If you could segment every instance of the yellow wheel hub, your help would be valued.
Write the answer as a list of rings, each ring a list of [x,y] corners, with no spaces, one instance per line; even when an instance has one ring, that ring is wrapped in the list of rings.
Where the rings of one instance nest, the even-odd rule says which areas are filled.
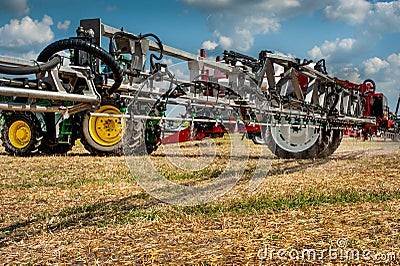
[[[21,149],[27,147],[31,140],[32,134],[31,128],[30,128],[29,124],[24,121],[20,120],[16,120],[18,121],[13,122],[9,128],[8,136],[11,144],[16,148]]]
[[[89,120],[89,131],[90,135],[95,142],[103,146],[112,146],[116,144],[121,141],[123,132],[122,121],[120,117],[98,117],[92,116]],[[109,114],[121,115],[123,113],[119,109],[114,106],[110,105],[104,105],[99,108],[95,113]]]

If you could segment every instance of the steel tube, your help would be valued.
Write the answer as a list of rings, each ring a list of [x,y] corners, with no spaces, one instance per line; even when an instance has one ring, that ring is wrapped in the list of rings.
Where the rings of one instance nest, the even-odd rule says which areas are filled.
[[[72,115],[74,114],[90,108],[90,105],[86,106],[80,105],[64,107],[65,106],[49,106],[51,107],[31,104],[15,103],[6,103],[0,102],[0,110],[5,111],[27,111],[31,112],[52,113],[59,113]]]
[[[64,113],[68,110],[67,109],[66,107],[62,108],[63,107],[51,107],[35,105],[26,104],[14,103],[0,103],[0,110],[7,111],[22,111],[41,112],[52,112],[56,113],[56,112],[60,113]]]
[[[0,96],[14,96],[28,98],[36,99],[38,98],[42,99],[46,99],[66,101],[70,101],[88,103],[97,104],[101,100],[96,96],[88,96],[76,94],[71,94],[58,92],[46,91],[28,89],[24,89],[2,86],[0,86]]]
[[[26,86],[30,88],[37,88],[38,86],[38,84],[36,82],[30,81],[25,82],[18,80],[4,78],[0,78],[0,83],[4,85],[11,86],[22,87]],[[46,89],[47,89],[47,85],[45,83],[41,83],[40,86],[41,88]]]

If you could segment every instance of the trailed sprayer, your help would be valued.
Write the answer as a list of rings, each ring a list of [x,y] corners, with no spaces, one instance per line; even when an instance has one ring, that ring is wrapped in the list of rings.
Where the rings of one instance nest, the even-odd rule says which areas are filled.
[[[44,48],[35,61],[0,56],[0,73],[4,75],[0,80],[0,107],[3,123],[1,137],[3,145],[9,154],[27,156],[39,153],[50,154],[66,154],[78,139],[91,154],[98,155],[120,155],[124,153],[123,146],[134,149],[140,143],[145,145],[148,154],[155,151],[159,145],[208,138],[218,138],[232,132],[241,133],[256,144],[267,145],[279,158],[312,158],[329,156],[339,147],[345,128],[370,128],[383,127],[396,136],[398,130],[395,123],[385,123],[389,118],[384,96],[376,93],[375,83],[371,80],[356,84],[329,76],[327,72],[324,58],[317,62],[294,58],[264,50],[255,58],[233,51],[226,51],[216,60],[208,60],[202,50],[199,56],[163,44],[157,36],[151,33],[138,35],[103,24],[100,19],[80,20],[76,37],[57,41]],[[171,58],[175,61],[181,61],[180,68],[166,64],[165,58]],[[123,134],[128,143],[123,144]]]

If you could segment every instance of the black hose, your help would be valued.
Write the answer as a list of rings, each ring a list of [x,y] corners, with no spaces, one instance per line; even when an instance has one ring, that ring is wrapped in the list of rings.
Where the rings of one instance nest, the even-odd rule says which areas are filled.
[[[314,69],[322,73],[327,75],[328,73],[327,74],[326,64],[326,60],[324,59],[322,59],[318,61],[314,67]]]
[[[20,67],[15,67],[0,65],[0,73],[10,75],[27,75],[39,73],[43,71],[47,71],[55,67],[59,64],[60,64],[62,60],[60,56],[56,56],[46,63],[38,64],[34,66]]]
[[[64,50],[71,49],[76,49],[81,50],[90,54],[98,58],[108,66],[111,70],[113,72],[114,80],[115,81],[111,88],[106,92],[109,95],[116,91],[121,85],[123,81],[123,71],[120,67],[117,61],[106,51],[102,48],[92,43],[86,41],[82,39],[75,38],[66,39],[57,41],[49,45],[40,53],[38,57],[38,61],[44,62],[48,60],[56,53]]]
[[[151,56],[157,60],[161,60],[163,57],[163,45],[161,41],[157,35],[150,33],[142,35],[141,34],[140,38],[153,37],[156,41],[156,42],[159,47],[160,51],[160,55],[158,56],[157,56],[153,54]]]
[[[375,80],[369,79],[368,79],[364,81],[363,84],[365,87],[367,83],[371,83],[372,87],[372,89],[364,92],[365,95],[369,93],[374,93],[376,90],[376,85],[374,81]]]

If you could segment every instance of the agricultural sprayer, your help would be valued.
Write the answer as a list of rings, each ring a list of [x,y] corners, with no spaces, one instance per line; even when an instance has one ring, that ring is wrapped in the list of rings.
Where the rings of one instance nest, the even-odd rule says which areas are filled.
[[[54,42],[45,48],[35,61],[0,56],[0,73],[7,76],[0,79],[0,109],[3,117],[2,142],[7,152],[14,155],[53,154],[64,154],[71,149],[78,138],[90,153],[98,155],[123,154],[123,146],[134,149],[141,144],[145,146],[148,154],[155,151],[159,145],[187,141],[221,137],[230,132],[242,133],[256,144],[267,145],[279,158],[309,158],[329,156],[339,147],[345,127],[359,127],[376,126],[376,119],[370,108],[370,95],[375,93],[375,83],[369,80],[357,85],[332,78],[327,73],[324,59],[315,63],[265,51],[261,51],[257,59],[232,51],[225,51],[222,60],[208,60],[203,52],[198,56],[163,44],[155,34],[137,35],[105,25],[99,19],[81,20],[76,37]],[[161,62],[164,55],[185,62],[186,75]],[[106,38],[109,51],[102,48]],[[123,134],[127,144],[123,145]],[[146,66],[148,60],[151,66]]]

